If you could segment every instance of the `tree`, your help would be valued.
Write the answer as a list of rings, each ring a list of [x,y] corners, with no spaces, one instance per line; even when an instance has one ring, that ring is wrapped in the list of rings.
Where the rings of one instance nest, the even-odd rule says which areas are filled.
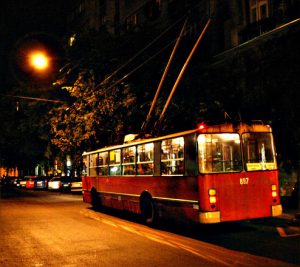
[[[30,100],[19,98],[14,98],[7,96],[1,99],[1,113],[0,118],[2,125],[0,139],[0,152],[1,158],[5,159],[5,166],[9,168],[14,167],[18,167],[20,173],[28,172],[32,171],[37,163],[45,160],[49,157],[45,153],[48,143],[49,127],[45,119],[51,104],[43,102]],[[29,88],[25,86],[23,91]]]
[[[50,113],[50,123],[52,136],[51,140],[54,145],[59,148],[62,153],[67,153],[75,157],[81,154],[84,150],[91,149],[116,142],[120,142],[124,134],[125,130],[129,128],[131,120],[132,111],[135,107],[135,96],[131,91],[129,86],[125,84],[121,84],[114,86],[106,85],[97,87],[95,82],[94,75],[92,70],[86,70],[80,72],[74,85],[66,88],[70,96],[70,101],[52,109]]]

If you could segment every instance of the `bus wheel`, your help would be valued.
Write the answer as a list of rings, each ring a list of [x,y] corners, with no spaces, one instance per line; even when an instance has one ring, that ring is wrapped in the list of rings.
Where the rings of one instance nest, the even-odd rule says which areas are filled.
[[[100,199],[96,190],[93,188],[91,191],[91,204],[94,210],[99,210],[101,206]]]
[[[157,221],[158,219],[156,207],[154,202],[148,195],[147,197],[143,197],[141,200],[141,214],[143,218],[144,221],[147,225],[152,227],[157,225]]]

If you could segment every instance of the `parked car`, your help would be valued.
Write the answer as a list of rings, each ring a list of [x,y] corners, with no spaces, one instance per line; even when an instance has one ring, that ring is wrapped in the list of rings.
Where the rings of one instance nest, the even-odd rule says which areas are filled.
[[[25,188],[28,189],[34,189],[35,185],[35,181],[37,177],[38,176],[26,176],[24,177],[26,181]]]
[[[55,177],[51,179],[48,183],[48,190],[60,190],[61,188],[61,177]]]
[[[74,177],[71,182],[70,187],[70,191],[73,192],[81,192],[82,190],[82,181],[81,177]]]
[[[14,183],[15,177],[9,176],[5,176],[3,177],[2,177],[0,181],[1,181],[1,185],[6,186],[10,186],[14,185]]]
[[[46,189],[48,188],[48,184],[49,180],[53,177],[45,176],[40,176],[35,179],[35,183],[34,188],[37,189]]]
[[[26,186],[26,182],[27,178],[25,177],[24,177],[20,179],[20,188],[25,188]]]
[[[59,191],[57,190],[64,191],[68,191],[70,188],[70,186],[72,178],[69,176],[61,176],[59,177],[55,177],[51,179],[48,183],[48,189],[50,190],[54,190]]]
[[[17,178],[15,178],[13,182],[13,183],[15,187],[20,187],[21,178],[19,177]]]

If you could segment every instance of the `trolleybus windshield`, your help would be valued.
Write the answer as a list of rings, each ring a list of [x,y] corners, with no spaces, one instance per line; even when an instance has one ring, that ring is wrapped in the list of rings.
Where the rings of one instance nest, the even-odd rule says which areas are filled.
[[[245,167],[247,171],[266,170],[273,170],[277,168],[275,155],[275,151],[273,143],[273,138],[271,133],[263,132],[259,132],[253,133],[245,133],[242,135],[243,151],[244,153]]]
[[[235,133],[220,133],[218,134],[200,134],[198,137],[198,153],[199,171],[202,173],[210,173],[233,172],[237,172],[242,170],[242,161],[240,143],[240,139],[239,134]]]

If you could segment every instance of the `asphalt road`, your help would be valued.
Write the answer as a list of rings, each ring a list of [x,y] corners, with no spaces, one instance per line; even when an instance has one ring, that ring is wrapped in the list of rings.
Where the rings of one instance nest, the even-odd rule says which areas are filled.
[[[0,266],[126,266],[233,266],[300,266],[300,235],[288,231],[292,226],[286,221],[279,219],[258,220],[253,222],[236,223],[221,225],[196,227],[164,223],[157,229],[150,228],[142,224],[138,217],[110,211],[102,212],[96,212],[87,204],[83,203],[81,195],[65,194],[45,191],[5,190],[0,187]],[[286,235],[278,231],[281,227]]]

